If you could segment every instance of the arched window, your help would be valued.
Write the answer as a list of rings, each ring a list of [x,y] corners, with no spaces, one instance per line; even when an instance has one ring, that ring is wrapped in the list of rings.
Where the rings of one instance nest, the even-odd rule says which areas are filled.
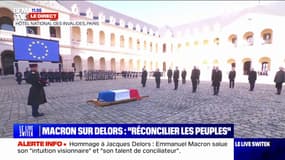
[[[263,40],[263,44],[271,44],[272,42],[272,31],[273,33],[272,29],[265,29],[261,32],[261,36]]]
[[[100,31],[99,34],[99,39],[100,45],[105,45],[105,33],[102,31]]]
[[[50,29],[50,37],[54,37],[59,38],[61,37],[61,32],[60,27],[54,27],[52,26],[48,29]]]
[[[8,17],[1,17],[0,20],[0,30],[2,30],[15,31],[12,20]]]
[[[247,44],[247,45],[252,46],[254,43],[254,37],[252,36],[254,36],[253,32],[246,32],[243,37]]]
[[[7,8],[0,8],[0,30],[15,31],[15,29],[13,25],[14,16],[12,11]]]
[[[235,47],[237,47],[237,35],[236,34],[232,34],[228,37],[228,41]]]
[[[166,53],[167,49],[166,46],[167,48],[166,43],[163,43],[163,47],[162,45],[163,48],[162,49],[163,53]]]
[[[120,37],[120,47],[123,48],[124,48],[124,42],[125,44],[124,36],[122,34]]]
[[[110,39],[110,43],[111,47],[114,47],[115,45],[115,34],[113,33],[111,33]]]

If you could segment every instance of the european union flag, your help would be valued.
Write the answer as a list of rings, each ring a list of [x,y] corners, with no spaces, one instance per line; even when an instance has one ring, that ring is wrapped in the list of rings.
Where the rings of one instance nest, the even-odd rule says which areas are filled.
[[[15,60],[34,61],[42,61],[55,62],[59,62],[59,42],[54,40],[48,40],[36,38],[13,35],[13,43],[15,56]]]

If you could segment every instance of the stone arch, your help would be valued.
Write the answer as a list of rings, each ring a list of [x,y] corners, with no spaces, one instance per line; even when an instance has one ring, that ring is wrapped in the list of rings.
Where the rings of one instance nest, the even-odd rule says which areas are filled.
[[[94,59],[91,55],[90,58],[89,56],[87,60],[88,70],[92,71],[93,70],[94,70],[95,67],[93,66],[95,66]]]
[[[105,45],[105,35],[104,31],[100,31],[99,34],[99,44],[101,45]]]
[[[87,43],[93,43],[94,33],[93,35],[93,30],[90,28],[88,28],[87,31]]]
[[[260,62],[261,66],[259,74],[262,75],[268,75],[268,71],[270,71],[271,65],[271,59],[268,57],[261,57],[259,60],[259,64]]]
[[[126,60],[122,59],[120,61],[120,71],[125,71],[125,61]]]
[[[100,70],[106,70],[106,65],[105,58],[103,57],[101,57],[99,63],[100,61]]]
[[[231,67],[236,67],[236,63],[235,59],[231,58],[227,60],[227,63],[231,65]]]
[[[10,9],[6,8],[0,8],[0,30],[1,30],[15,31],[15,29],[13,25],[14,18],[14,14],[13,13]]]
[[[77,72],[82,71],[82,60],[80,56],[78,55],[76,55],[73,59],[73,61],[76,73]]]
[[[80,27],[72,27],[72,41],[79,42],[81,41],[81,34]]]
[[[243,73],[244,75],[248,75],[249,71],[250,71],[251,67],[252,60],[249,58],[245,58],[242,60],[243,64]]]
[[[115,47],[116,43],[115,40],[116,42],[115,38],[116,40],[115,35],[116,34],[112,33],[110,35],[110,45],[111,47]]]
[[[115,58],[112,58],[110,62],[111,64],[111,71],[116,71],[116,62]]]
[[[0,65],[0,69],[1,67],[2,69],[2,74],[7,75],[13,74],[15,73],[14,70],[14,64],[15,56],[13,51],[9,50],[7,50],[3,51],[0,55],[1,55],[1,61],[2,67]]]
[[[271,44],[272,42],[272,40],[273,30],[269,28],[265,28],[267,29],[262,30],[261,35],[262,40],[263,38],[263,43],[266,44]]]

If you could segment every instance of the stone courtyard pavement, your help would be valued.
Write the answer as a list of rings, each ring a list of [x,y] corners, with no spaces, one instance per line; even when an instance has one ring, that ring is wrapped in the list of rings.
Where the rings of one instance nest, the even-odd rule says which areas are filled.
[[[250,138],[250,137],[285,138],[285,90],[280,97],[275,94],[275,89],[273,85],[269,85],[257,84],[254,92],[248,92],[248,84],[238,83],[235,89],[229,89],[227,81],[221,85],[221,91],[219,96],[213,96],[210,82],[201,82],[196,94],[191,94],[191,84],[188,80],[186,85],[179,84],[179,90],[173,91],[173,83],[169,84],[163,79],[160,89],[156,89],[154,80],[148,80],[146,88],[142,88],[140,84],[140,79],[135,79],[99,81],[79,81],[64,83],[54,83],[44,89],[47,95],[48,103],[40,106],[40,110],[46,116],[35,118],[31,116],[31,107],[26,105],[28,93],[30,85],[25,84],[17,86],[14,80],[0,79],[0,137],[12,137],[12,127],[14,123],[233,123],[235,126],[235,137]],[[139,89],[141,95],[148,95],[151,97],[138,101],[106,107],[97,107],[86,104],[86,100],[96,98],[99,91],[110,89],[122,89],[125,88],[135,88]]]

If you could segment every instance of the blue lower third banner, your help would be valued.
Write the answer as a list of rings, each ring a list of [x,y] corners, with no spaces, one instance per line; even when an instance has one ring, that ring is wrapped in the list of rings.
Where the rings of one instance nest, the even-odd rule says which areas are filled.
[[[14,138],[233,138],[234,134],[233,124],[14,124]]]
[[[252,139],[247,138],[239,139],[235,138],[234,141],[234,159],[237,160],[285,160],[285,139],[279,139],[259,138],[250,138]]]

